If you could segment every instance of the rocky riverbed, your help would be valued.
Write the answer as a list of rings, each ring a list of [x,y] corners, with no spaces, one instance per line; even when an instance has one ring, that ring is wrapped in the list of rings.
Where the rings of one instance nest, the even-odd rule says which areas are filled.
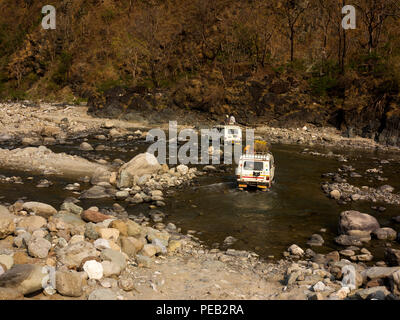
[[[395,242],[400,240],[396,229],[381,225],[373,216],[356,210],[337,211],[338,229],[335,240],[340,249],[321,252],[317,249],[326,246],[325,230],[311,235],[306,248],[293,244],[284,252],[282,259],[267,259],[249,250],[232,249],[231,245],[238,240],[233,236],[226,237],[223,245],[213,248],[201,242],[201,234],[191,230],[182,231],[179,225],[168,222],[162,208],[168,205],[172,189],[189,187],[201,177],[226,172],[228,168],[211,166],[197,167],[160,165],[154,157],[138,150],[133,158],[127,158],[126,146],[117,146],[119,142],[140,141],[154,124],[139,123],[93,118],[86,114],[86,107],[70,107],[46,104],[36,105],[28,103],[16,104],[2,103],[0,107],[2,126],[0,133],[0,166],[3,170],[22,171],[31,176],[41,175],[36,187],[45,192],[52,186],[54,177],[66,177],[77,180],[65,186],[65,190],[72,193],[59,207],[32,199],[21,199],[10,203],[4,195],[0,209],[0,299],[87,299],[91,300],[166,299],[398,299],[400,292],[400,254]],[[337,173],[326,173],[323,178],[332,180],[321,185],[327,196],[341,205],[356,201],[376,203],[378,212],[384,203],[397,206],[399,202],[395,189],[388,184],[377,187],[359,187],[348,183],[346,179],[357,178],[354,168],[342,164]],[[258,128],[256,133],[272,142],[303,144],[310,148],[317,145],[369,149],[390,150],[366,139],[344,138],[332,129],[308,126],[300,129]],[[326,153],[305,149],[304,154],[347,162],[347,157],[339,153]],[[366,169],[362,174],[376,181],[385,182],[379,167]],[[0,183],[23,184],[26,180],[17,174],[0,176]],[[378,261],[367,245],[377,242],[384,248],[384,259]],[[78,148],[72,150],[73,155],[57,151],[60,145],[68,147],[74,139],[83,139]],[[128,214],[125,206],[137,207],[144,204],[149,208],[148,214]],[[96,151],[119,154],[123,159],[96,158]],[[91,146],[89,137],[102,141],[102,145]],[[105,208],[102,204],[103,199],[113,202],[112,207]],[[82,205],[79,201],[90,201],[92,205]],[[393,216],[393,223],[400,222],[399,217]]]

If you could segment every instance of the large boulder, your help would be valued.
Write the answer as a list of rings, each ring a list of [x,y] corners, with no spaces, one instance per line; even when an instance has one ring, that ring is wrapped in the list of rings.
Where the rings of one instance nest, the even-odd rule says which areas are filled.
[[[371,280],[387,278],[391,276],[396,272],[400,271],[400,267],[373,267],[365,270],[361,272],[362,277],[367,280]]]
[[[90,210],[86,210],[82,212],[81,217],[84,221],[89,222],[97,223],[102,222],[105,220],[112,218],[112,216],[106,215],[98,211]]]
[[[107,198],[111,196],[107,193],[107,189],[104,187],[96,185],[87,190],[83,192],[79,198],[82,199],[96,199]]]
[[[339,225],[339,232],[342,234],[348,234],[352,230],[365,231],[370,233],[381,227],[380,226],[379,223],[373,216],[363,213],[356,211],[353,210],[349,211],[345,211],[340,214]]]
[[[396,240],[397,234],[397,233],[394,229],[390,228],[378,228],[380,229],[376,229],[373,233],[376,238],[380,240]]]
[[[48,218],[53,215],[57,213],[56,209],[50,205],[38,202],[27,202],[23,204],[23,209],[29,212],[31,212],[39,216],[41,216],[45,218]]]
[[[101,253],[101,255],[100,256],[103,261],[110,261],[114,264],[118,266],[119,270],[119,274],[126,266],[126,258],[123,253],[110,249],[104,249]]]
[[[65,265],[69,268],[79,267],[84,259],[91,257],[97,257],[97,251],[91,243],[84,241],[75,243],[71,244],[57,251],[57,257],[60,262]]]
[[[32,238],[28,243],[28,251],[31,256],[37,258],[42,258],[40,259],[46,258],[48,254],[51,247],[51,243],[47,240],[43,238],[37,237],[32,237]]]
[[[43,288],[42,283],[43,280],[48,273],[44,271],[42,266],[29,264],[16,264],[12,268],[2,275],[0,277],[0,287],[11,288],[15,288],[24,295],[26,295],[40,290]]]
[[[0,149],[0,166],[3,168],[29,172],[37,174],[54,175],[63,177],[78,178],[85,176],[91,177],[94,173],[101,169],[108,170],[108,166],[95,163],[78,156],[72,156],[65,153],[55,153],[43,146],[37,148],[33,147],[22,148],[18,148],[10,150],[6,149]]]
[[[79,230],[85,230],[85,223],[80,217],[80,216],[70,213],[62,213],[60,212],[50,218],[48,223],[48,227],[50,231],[66,230],[74,231],[79,233]]]
[[[0,239],[3,239],[9,235],[11,235],[15,230],[14,216],[13,215],[9,213],[9,211],[6,207],[2,206],[0,206]]]
[[[75,271],[56,271],[56,288],[59,293],[64,296],[73,297],[77,297],[81,296],[83,292],[82,287],[83,289],[83,278],[81,274]]]
[[[155,156],[149,153],[141,153],[133,158],[132,160],[125,164],[119,169],[117,179],[117,186],[120,188],[132,187],[134,181],[134,177],[140,177],[146,174],[152,174],[156,172],[162,168]]]
[[[41,228],[47,225],[47,220],[44,218],[40,216],[28,216],[22,218],[21,221],[18,222],[17,226],[20,228],[22,228],[31,233],[36,230]]]

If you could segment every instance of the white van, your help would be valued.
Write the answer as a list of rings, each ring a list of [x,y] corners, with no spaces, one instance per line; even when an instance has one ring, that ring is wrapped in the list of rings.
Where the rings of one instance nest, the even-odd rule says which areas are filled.
[[[255,153],[251,154],[249,153],[243,154],[240,158],[238,166],[236,170],[236,176],[239,188],[242,189],[246,188],[250,186],[254,186],[261,189],[265,191],[272,186],[274,180],[275,166],[274,162],[274,158],[272,154],[268,152],[269,153]]]
[[[229,143],[232,144],[240,144],[241,146],[242,140],[242,131],[240,127],[235,125],[217,125],[219,126],[215,126],[211,129],[218,131],[221,135],[221,139],[220,140],[221,144]]]

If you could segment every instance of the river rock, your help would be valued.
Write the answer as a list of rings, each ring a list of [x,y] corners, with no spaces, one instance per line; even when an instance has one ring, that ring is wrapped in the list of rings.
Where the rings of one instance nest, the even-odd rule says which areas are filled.
[[[97,252],[93,245],[87,241],[83,241],[77,243],[71,244],[61,249],[57,250],[57,257],[60,262],[65,265],[69,268],[75,268],[79,267],[84,259],[90,257],[97,257]]]
[[[313,234],[307,242],[308,245],[313,246],[322,246],[324,244],[324,240],[322,236],[318,234]]]
[[[80,150],[85,151],[92,151],[94,150],[92,146],[88,143],[86,142],[82,142],[79,147]]]
[[[46,258],[51,247],[51,243],[47,240],[43,238],[39,237],[35,237],[33,235],[31,239],[28,243],[28,251],[30,256],[43,259]]]
[[[84,236],[89,239],[92,240],[97,240],[100,236],[96,229],[95,224],[90,222],[88,223],[87,223],[85,227],[85,231]]]
[[[386,248],[385,253],[385,260],[389,266],[400,266],[400,250],[395,249],[391,248]]]
[[[118,172],[117,181],[117,188],[124,188],[131,187],[133,183],[135,176],[140,177],[146,174],[151,174],[156,173],[162,168],[155,156],[149,153],[141,153],[136,156],[131,160],[120,168]]]
[[[329,296],[329,300],[342,300],[346,298],[350,292],[350,289],[347,287],[342,287],[342,288],[335,292]]]
[[[14,263],[14,259],[13,259],[12,255],[4,254],[0,254],[0,264],[6,267],[7,270],[11,269]],[[6,271],[5,269],[4,271]]]
[[[121,237],[121,246],[122,252],[126,253],[129,257],[131,257],[135,256],[137,252],[141,250],[143,247],[143,243],[139,240],[133,237]]]
[[[400,293],[400,270],[396,271],[391,275],[394,283],[397,287],[398,293]]]
[[[188,166],[187,166],[183,164],[182,164],[180,166],[179,164],[176,168],[176,171],[182,175],[186,175],[187,174],[189,170]]]
[[[123,200],[129,197],[129,191],[122,190],[124,191],[120,191],[116,192],[115,196],[117,200]]]
[[[119,287],[125,291],[131,291],[135,288],[134,281],[132,278],[123,278],[118,281]]]
[[[140,254],[148,257],[152,257],[160,250],[157,247],[157,246],[150,244],[145,244],[140,252]]]
[[[353,250],[347,249],[346,250],[342,250],[338,253],[341,253],[339,254],[346,257],[350,257],[355,256],[355,252]]]
[[[373,255],[369,253],[370,254],[365,254],[357,255],[356,258],[358,261],[364,262],[368,262],[373,260]]]
[[[100,235],[101,238],[112,241],[116,243],[119,237],[120,233],[121,232],[117,229],[113,228],[99,228],[98,231]]]
[[[353,210],[349,211],[345,211],[340,214],[339,227],[339,231],[343,234],[347,234],[351,230],[358,230],[372,232],[380,227],[378,221],[373,216],[356,211]]]
[[[96,199],[107,198],[111,196],[106,192],[106,188],[98,185],[96,185],[83,192],[79,198],[82,199]]]
[[[341,194],[340,191],[335,189],[336,190],[332,190],[330,193],[330,197],[336,200],[339,200],[341,198]]]
[[[159,253],[160,252],[164,254],[168,253],[167,252],[167,249],[162,240],[155,238],[157,239],[153,239],[152,243],[150,243],[158,248],[157,252]]]
[[[139,238],[142,232],[142,227],[141,229],[140,225],[133,221],[128,219],[126,222],[127,227],[127,231],[128,235],[129,236],[137,238]]]
[[[14,220],[15,216],[9,213],[9,210],[5,207],[0,205],[0,239],[3,239],[12,234],[15,230],[15,225]]]
[[[371,280],[387,278],[391,276],[396,272],[400,271],[400,267],[371,267],[361,272],[362,277],[366,280]]]
[[[182,244],[182,241],[178,240],[170,240],[168,246],[168,252],[171,253],[172,253],[176,251],[180,248],[181,248]]]
[[[361,242],[368,242],[371,240],[371,236],[369,231],[355,230],[349,230],[347,233],[349,236],[358,238]]]
[[[326,285],[321,281],[320,281],[313,286],[313,291],[316,292],[320,292],[325,291],[326,287]]]
[[[61,210],[71,212],[71,213],[79,215],[83,212],[83,208],[73,203],[68,201],[63,203],[60,208]]]
[[[38,202],[27,202],[23,204],[23,209],[29,212],[31,212],[39,216],[41,216],[45,218],[48,218],[53,215],[57,213],[56,209],[50,205]]]
[[[101,238],[98,239],[93,243],[95,248],[99,250],[103,250],[111,247],[110,246],[110,245],[108,240]]]
[[[339,236],[334,238],[334,241],[338,244],[344,246],[362,246],[362,242],[358,237],[346,235],[341,235]]]
[[[120,273],[126,266],[126,259],[125,255],[117,251],[110,249],[106,249],[102,251],[100,256],[102,260],[109,261],[110,261],[118,266],[120,270]]]
[[[98,168],[92,175],[90,182],[92,185],[96,185],[101,186],[106,188],[110,188],[111,187],[110,180],[111,182],[112,173],[109,171],[103,168]],[[98,190],[94,189],[92,191],[95,196],[96,191]],[[99,192],[101,192],[100,188],[99,190],[98,188]],[[101,161],[99,162],[103,162],[105,161]],[[105,193],[104,196],[105,198]]]
[[[374,231],[373,234],[377,239],[382,240],[396,240],[397,234],[397,233],[394,229],[390,228],[379,228]]]
[[[22,228],[31,233],[34,231],[39,229],[47,225],[47,220],[44,218],[40,216],[26,216],[28,217],[24,217],[18,222],[17,227]]]
[[[393,187],[389,185],[386,185],[382,186],[378,189],[381,191],[385,193],[392,193],[394,191],[394,187]]]
[[[382,293],[383,297],[384,297],[390,294],[390,293],[385,286],[377,286],[379,287],[374,287],[360,290],[356,292],[356,296],[364,300],[368,298],[372,298],[373,297],[379,293]]]
[[[24,295],[26,295],[38,291],[42,289],[42,280],[46,277],[47,273],[43,271],[43,267],[38,265],[28,264],[15,264],[12,268],[2,275],[0,277],[0,287],[11,288],[15,288]]]
[[[83,266],[83,269],[87,274],[90,280],[91,279],[100,280],[103,276],[103,267],[101,263],[96,261],[97,260],[89,260],[85,262]]]
[[[56,288],[59,293],[64,296],[73,297],[80,297],[83,293],[83,278],[80,272],[73,271],[56,271]]]
[[[300,247],[295,244],[291,245],[288,249],[288,250],[292,255],[303,256],[304,254],[304,250],[300,248]]]
[[[140,204],[140,203],[144,202],[144,200],[140,193],[136,193],[133,197],[129,197],[128,199],[130,203],[136,204]]]
[[[128,234],[128,227],[126,223],[124,221],[120,220],[116,219],[118,220],[114,220],[110,223],[109,228],[113,228],[119,230],[119,233],[123,236],[127,236]]]
[[[59,230],[64,230],[77,231],[82,230],[84,233],[85,226],[85,222],[78,216],[74,214],[70,213],[58,213],[50,218],[48,221],[48,229],[51,231],[57,232]]]
[[[202,170],[208,172],[212,172],[217,171],[217,168],[215,166],[209,165],[207,165],[203,167]]]
[[[152,259],[149,257],[138,254],[137,254],[135,258],[136,261],[139,267],[151,268],[152,263]]]
[[[67,243],[72,244],[84,241],[85,239],[84,235],[80,235],[81,234],[77,235],[73,235],[69,241],[69,242]]]
[[[117,300],[117,294],[111,289],[98,289],[91,292],[88,298],[88,300]]]
[[[113,218],[112,216],[106,215],[98,211],[90,210],[86,210],[82,212],[81,217],[84,221],[89,222],[98,223],[108,219]]]
[[[101,264],[103,268],[103,273],[104,277],[108,277],[117,276],[121,273],[121,269],[120,268],[117,264],[107,260],[108,261],[102,261]]]
[[[233,245],[236,241],[238,241],[238,239],[236,239],[236,238],[232,236],[229,236],[225,238],[223,242],[224,245],[227,246]]]

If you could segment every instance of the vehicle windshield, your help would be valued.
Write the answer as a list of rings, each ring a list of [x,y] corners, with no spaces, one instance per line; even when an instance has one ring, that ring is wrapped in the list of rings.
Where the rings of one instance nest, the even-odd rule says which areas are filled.
[[[263,169],[263,162],[259,162],[245,161],[244,165],[244,169],[247,170],[262,171]]]
[[[235,135],[233,134],[238,134],[238,130],[236,129],[228,129],[228,134]]]

